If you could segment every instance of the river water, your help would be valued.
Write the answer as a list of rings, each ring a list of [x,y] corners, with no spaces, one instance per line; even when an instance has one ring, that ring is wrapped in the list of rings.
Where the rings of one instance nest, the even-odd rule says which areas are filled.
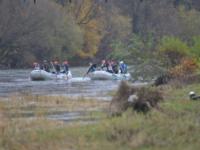
[[[77,67],[75,68],[71,68],[72,76],[73,74],[73,79],[69,81],[63,80],[57,81],[53,80],[45,81],[31,81],[29,77],[31,70],[0,70],[0,97],[6,97],[10,95],[29,93],[33,94],[44,95],[58,95],[74,97],[97,97],[104,99],[108,99],[110,98],[108,94],[111,91],[117,89],[118,86],[120,82],[118,81],[97,81],[90,80],[87,78],[83,78],[84,73],[86,72],[87,68],[81,67]]]

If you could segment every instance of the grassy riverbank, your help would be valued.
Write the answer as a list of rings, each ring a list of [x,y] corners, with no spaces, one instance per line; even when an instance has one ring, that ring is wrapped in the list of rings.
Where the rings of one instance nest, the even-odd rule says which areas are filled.
[[[12,97],[15,101],[8,101],[0,102],[0,110],[1,114],[0,125],[0,150],[39,150],[37,149],[46,150],[103,150],[130,150],[134,149],[145,150],[154,150],[158,149],[169,150],[197,150],[200,146],[200,101],[189,101],[188,96],[189,90],[200,91],[200,85],[191,85],[176,89],[170,86],[163,87],[164,101],[160,103],[160,107],[158,109],[154,109],[146,115],[133,112],[129,110],[119,117],[109,117],[106,113],[98,110],[107,110],[109,107],[109,103],[92,100],[87,100],[81,99],[72,101],[62,97],[45,97],[25,96],[21,98]],[[88,116],[92,119],[98,119],[99,122],[95,124],[82,124],[79,121],[67,124],[61,121],[48,120],[45,116],[49,114],[66,111],[82,111],[91,110]],[[30,118],[22,117],[29,111],[35,118]]]

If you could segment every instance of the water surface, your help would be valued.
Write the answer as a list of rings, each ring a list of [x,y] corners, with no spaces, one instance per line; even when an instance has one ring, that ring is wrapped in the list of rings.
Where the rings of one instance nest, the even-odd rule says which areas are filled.
[[[82,96],[87,97],[98,97],[107,99],[109,97],[108,94],[111,91],[117,88],[120,82],[118,81],[93,81],[83,77],[87,69],[88,68],[81,67],[77,67],[75,68],[71,68],[73,79],[69,81],[64,80],[60,80],[38,81],[31,81],[29,77],[31,70],[0,70],[0,97],[3,97],[20,93],[29,93],[43,95],[58,95],[69,96],[78,97]]]

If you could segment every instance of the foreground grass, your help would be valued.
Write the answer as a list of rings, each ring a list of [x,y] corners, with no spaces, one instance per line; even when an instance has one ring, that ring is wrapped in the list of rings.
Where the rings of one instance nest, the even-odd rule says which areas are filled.
[[[69,104],[73,102],[68,101],[64,98],[53,98],[41,97],[32,103],[33,98],[22,98],[22,100],[14,103],[8,102],[1,102],[0,105],[1,114],[0,131],[0,150],[8,150],[12,149],[17,150],[34,150],[38,149],[45,150],[102,150],[130,150],[134,149],[145,150],[191,150],[198,150],[200,146],[200,101],[190,101],[187,94],[190,90],[199,91],[200,89],[200,85],[190,85],[176,90],[170,87],[164,87],[165,100],[160,105],[160,109],[155,109],[146,115],[133,112],[129,110],[119,117],[105,117],[104,113],[96,113],[96,110],[102,109],[104,110],[109,106],[106,104],[100,103],[96,101],[85,100],[73,101],[74,105]],[[66,124],[62,122],[49,120],[44,117],[47,111],[55,110],[56,107],[59,111],[68,110],[72,111],[81,109],[95,111],[92,117],[100,116],[102,118],[98,123],[85,125],[78,123]],[[39,107],[39,114],[36,119],[16,119],[17,117],[13,113],[20,114],[25,110],[31,110],[37,114],[38,109]]]

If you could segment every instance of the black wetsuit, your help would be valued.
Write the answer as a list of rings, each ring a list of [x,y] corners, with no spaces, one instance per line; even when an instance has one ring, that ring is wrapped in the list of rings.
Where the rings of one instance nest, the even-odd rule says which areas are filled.
[[[68,73],[69,69],[69,66],[66,64],[63,65],[64,69],[64,72],[67,73]]]
[[[118,74],[119,69],[118,71],[118,66],[119,65],[115,64],[113,66],[112,64],[112,69],[115,74]]]
[[[50,68],[48,64],[46,63],[45,63],[41,65],[40,68],[42,70],[47,71],[45,72],[50,72]]]
[[[60,65],[59,64],[55,64],[55,68],[57,73],[60,73]]]
[[[50,72],[50,68],[48,64],[44,64],[43,67],[44,70],[48,72]]]
[[[89,69],[88,68],[87,74],[91,72],[94,72],[96,70],[97,66],[96,64],[92,64]]]

